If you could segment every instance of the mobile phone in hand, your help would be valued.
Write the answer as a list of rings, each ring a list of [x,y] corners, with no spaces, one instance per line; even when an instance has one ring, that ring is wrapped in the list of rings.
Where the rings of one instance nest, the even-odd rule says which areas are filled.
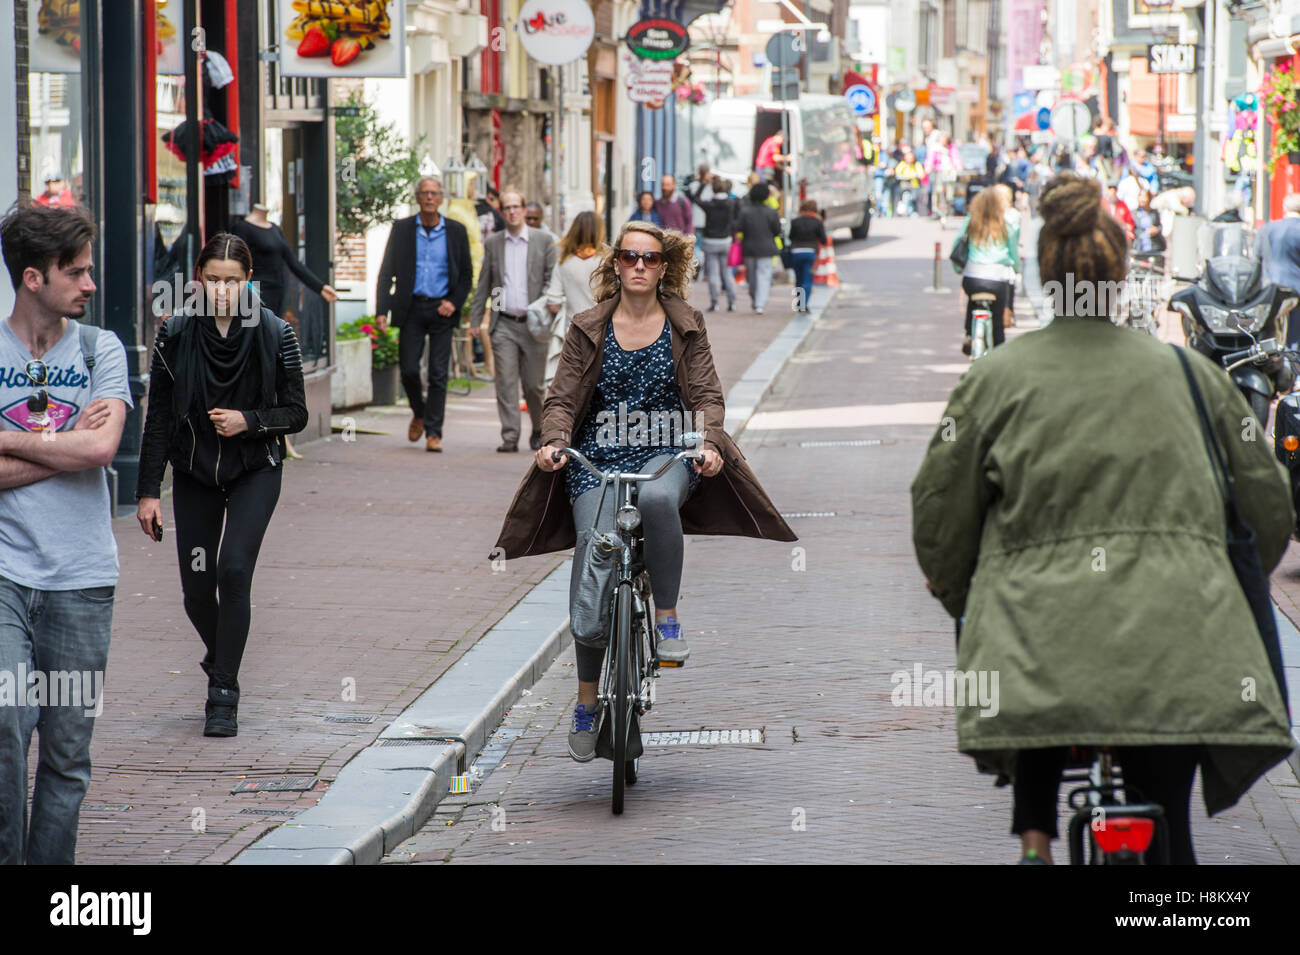
[[[158,518],[155,518],[152,525],[152,535],[155,541],[161,542],[163,538],[163,526],[161,522]]]

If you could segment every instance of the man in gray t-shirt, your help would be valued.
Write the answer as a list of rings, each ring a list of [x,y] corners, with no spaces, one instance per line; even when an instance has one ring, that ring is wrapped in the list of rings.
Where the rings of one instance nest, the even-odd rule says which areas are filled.
[[[104,468],[116,453],[130,401],[124,347],[112,333],[97,329],[86,335],[78,322],[95,287],[91,277],[94,225],[83,210],[17,206],[0,221],[0,246],[15,289],[15,311],[0,323],[0,864],[73,864],[79,812],[90,778],[90,745],[95,715],[100,713],[118,567]],[[38,778],[27,820],[27,759],[32,733],[40,725]]]

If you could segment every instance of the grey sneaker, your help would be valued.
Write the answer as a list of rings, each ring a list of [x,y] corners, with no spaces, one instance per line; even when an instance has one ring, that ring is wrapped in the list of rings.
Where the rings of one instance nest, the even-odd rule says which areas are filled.
[[[656,625],[657,636],[656,647],[657,655],[661,663],[681,665],[686,661],[690,654],[690,650],[682,636],[682,629],[676,618],[670,617]]]
[[[598,735],[600,704],[596,703],[589,712],[584,704],[577,704],[573,716],[572,725],[568,738],[568,746],[571,757],[578,762],[589,762],[594,756]]]

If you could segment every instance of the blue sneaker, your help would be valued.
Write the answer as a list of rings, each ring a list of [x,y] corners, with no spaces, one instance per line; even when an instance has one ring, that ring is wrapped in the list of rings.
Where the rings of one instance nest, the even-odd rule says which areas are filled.
[[[571,757],[578,762],[589,762],[594,756],[598,734],[600,704],[596,703],[588,711],[585,704],[578,704],[575,708],[570,732],[568,736],[568,746]]]
[[[689,656],[690,650],[682,636],[682,628],[676,618],[670,617],[656,625],[657,638],[656,643],[656,651],[660,662],[679,666],[685,662]]]

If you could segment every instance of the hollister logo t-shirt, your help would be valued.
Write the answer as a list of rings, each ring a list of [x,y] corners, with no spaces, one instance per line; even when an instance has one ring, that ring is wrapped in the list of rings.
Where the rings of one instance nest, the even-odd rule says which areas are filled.
[[[109,491],[102,466],[74,472],[61,472],[23,487],[0,490],[0,576],[38,590],[72,590],[116,585],[118,576],[117,550],[111,523]],[[124,348],[115,334],[99,328],[93,376],[81,352],[79,323],[69,318],[64,336],[41,358],[48,370],[46,389],[49,393],[48,430],[71,432],[85,406],[99,398],[117,398],[132,407]],[[39,418],[26,408],[28,399],[37,390],[24,370],[33,356],[13,332],[7,319],[0,321],[0,428],[36,432],[43,430]]]

